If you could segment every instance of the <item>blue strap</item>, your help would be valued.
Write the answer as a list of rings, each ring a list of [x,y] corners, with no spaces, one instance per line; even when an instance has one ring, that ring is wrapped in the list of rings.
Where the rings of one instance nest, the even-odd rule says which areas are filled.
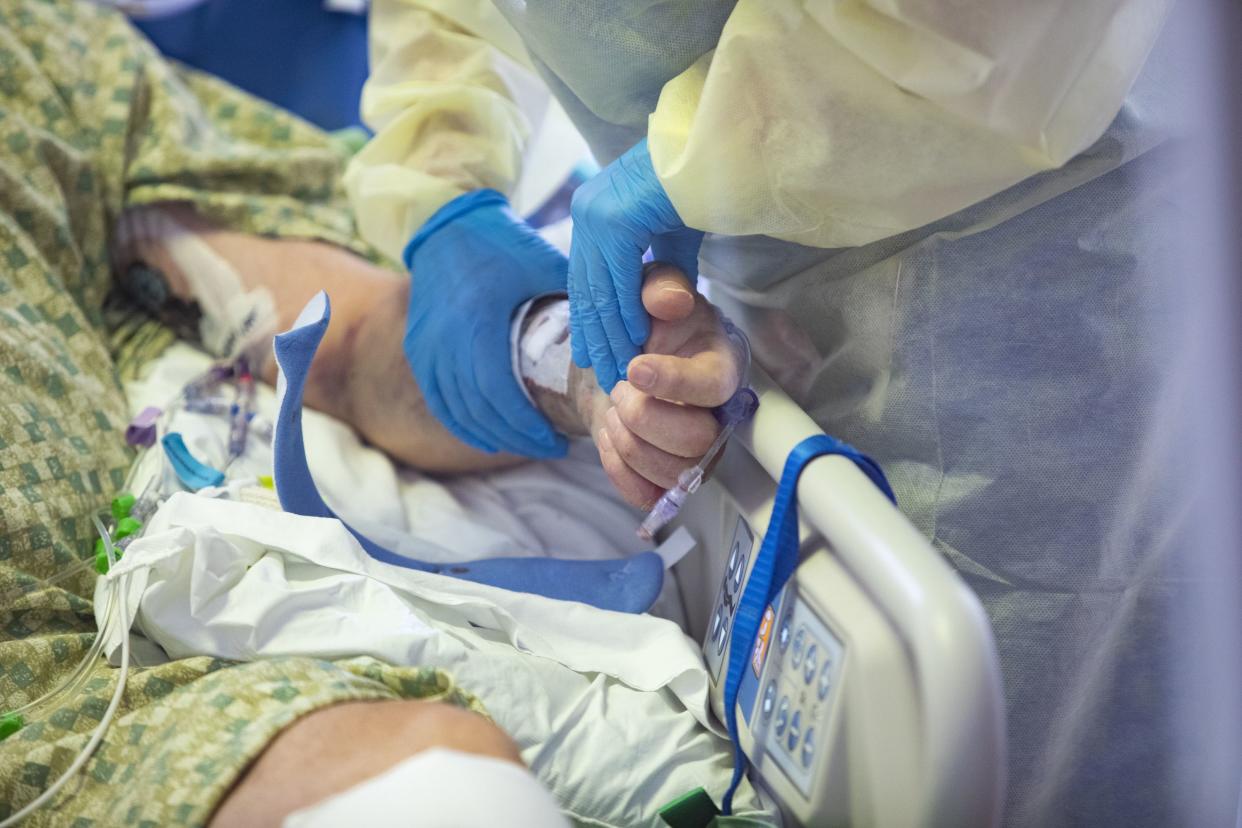
[[[840,455],[851,459],[894,504],[896,499],[879,465],[850,445],[827,435],[816,435],[803,440],[790,453],[784,466],[768,528],[739,602],[732,626],[732,640],[724,689],[724,704],[727,727],[734,746],[735,765],[732,780],[723,798],[722,809],[724,814],[731,815],[733,797],[749,762],[739,742],[736,702],[744,670],[749,660],[763,614],[779,593],[797,566],[799,549],[797,495],[797,482],[804,469],[812,460],[824,455]]]

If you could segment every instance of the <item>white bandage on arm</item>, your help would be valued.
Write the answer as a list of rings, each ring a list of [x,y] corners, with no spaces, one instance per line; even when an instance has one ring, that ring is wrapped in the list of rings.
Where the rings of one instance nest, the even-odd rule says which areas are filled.
[[[533,298],[523,304],[514,315],[511,331],[511,357],[514,375],[523,391],[532,404],[536,403],[527,386],[528,382],[560,395],[566,395],[568,391],[571,357],[569,334],[569,304],[567,298],[558,301],[542,302],[552,295]]]
[[[198,332],[202,347],[215,357],[230,360],[254,347],[270,348],[270,338],[277,330],[277,314],[271,294],[266,288],[245,289],[241,277],[230,263],[212,247],[202,235],[178,221],[170,210],[155,205],[128,209],[118,221],[113,248],[113,268],[120,270],[128,260],[141,261],[159,250],[174,272],[162,273],[174,293],[197,304],[201,313]]]
[[[290,814],[284,821],[284,828],[336,828],[343,825],[358,825],[373,828],[402,828],[415,824],[422,828],[461,828],[505,825],[511,828],[569,828],[554,799],[527,769],[506,760],[434,747],[419,753],[378,775],[310,807]]]

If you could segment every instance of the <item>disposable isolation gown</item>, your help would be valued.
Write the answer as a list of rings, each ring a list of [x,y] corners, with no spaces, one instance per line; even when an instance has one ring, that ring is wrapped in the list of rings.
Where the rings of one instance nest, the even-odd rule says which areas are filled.
[[[1169,356],[1178,322],[1174,215],[1164,45],[1151,54],[1166,12],[1160,0],[953,2],[946,0],[599,2],[580,0],[375,0],[372,24],[372,76],[364,93],[364,116],[379,132],[346,175],[364,233],[392,255],[440,204],[473,187],[511,190],[521,168],[530,111],[546,83],[605,165],[647,133],[656,170],[686,223],[709,232],[700,257],[714,300],[751,332],[759,359],[828,432],[860,446],[884,465],[904,510],[976,589],[992,618],[1004,669],[1010,748],[1008,824],[1177,824],[1171,773],[1192,771],[1193,754],[1173,750],[1167,609],[1180,595],[1174,572],[1182,508],[1173,417],[1185,399]]]

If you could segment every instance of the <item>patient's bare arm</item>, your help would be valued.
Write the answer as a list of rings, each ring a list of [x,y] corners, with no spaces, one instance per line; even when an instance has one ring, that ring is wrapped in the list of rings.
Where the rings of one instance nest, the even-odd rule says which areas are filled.
[[[519,458],[481,453],[456,440],[425,407],[401,350],[407,296],[405,280],[344,249],[322,242],[267,238],[224,230],[207,223],[184,205],[166,204],[144,209],[164,211],[200,239],[229,264],[246,291],[264,289],[270,294],[276,317],[266,326],[270,333],[289,328],[306,302],[321,289],[331,296],[333,318],[309,374],[304,396],[307,404],[353,425],[366,440],[410,465],[432,472],[472,471],[514,464]],[[134,262],[143,261],[164,275],[173,294],[184,300],[196,300],[196,288],[171,251],[171,245],[136,234],[119,233],[129,244],[113,256],[114,265],[121,273]],[[277,369],[269,348],[258,349],[257,376],[274,384]]]
[[[275,311],[272,330],[287,330],[309,298],[325,289],[332,300],[333,318],[310,373],[305,393],[306,404],[352,424],[367,441],[409,465],[432,472],[475,471],[522,462],[515,456],[482,453],[456,440],[425,407],[402,350],[408,295],[408,280],[335,246],[319,242],[264,238],[215,228],[179,204],[159,206],[229,264],[245,290],[266,289]],[[576,368],[566,357],[567,388],[561,393],[528,384],[537,405],[562,433],[592,435],[611,479],[629,502],[646,507],[676,480],[676,474],[704,452],[719,431],[709,407],[722,403],[734,391],[739,373],[737,358],[711,306],[694,292],[680,272],[668,266],[649,268],[642,298],[654,321],[648,351],[631,365],[632,383],[620,382],[610,398],[598,389],[591,371]],[[165,274],[173,294],[192,300],[196,290],[162,244],[132,238],[113,260],[120,269],[141,260]],[[262,348],[258,374],[271,384],[277,370],[268,348]],[[657,377],[644,389],[637,386],[644,363]]]

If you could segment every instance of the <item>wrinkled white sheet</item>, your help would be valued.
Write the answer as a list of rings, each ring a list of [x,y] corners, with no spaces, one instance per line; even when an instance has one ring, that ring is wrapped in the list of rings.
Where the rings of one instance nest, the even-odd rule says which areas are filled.
[[[179,492],[155,515],[146,536],[134,543],[99,586],[130,572],[126,596],[136,629],[174,658],[202,654],[239,660],[296,655],[330,658],[370,656],[392,663],[442,667],[482,699],[495,719],[520,745],[525,760],[573,818],[608,825],[658,825],[657,808],[699,785],[718,797],[729,782],[732,755],[728,741],[712,731],[707,705],[707,675],[695,644],[667,619],[607,612],[580,604],[515,593],[384,564],[369,558],[339,521],[290,515],[251,504]],[[107,642],[109,653],[119,646],[119,640]]]
[[[238,660],[295,655],[329,658],[368,656],[392,663],[442,667],[482,700],[495,719],[519,744],[525,761],[579,825],[660,825],[656,809],[698,786],[719,798],[732,774],[732,751],[708,713],[707,678],[698,647],[676,624],[658,617],[624,615],[391,566],[371,559],[338,521],[290,515],[232,499],[180,493],[169,499],[99,587],[129,571],[127,598],[137,631],[174,658],[202,654]],[[642,548],[633,537],[635,513],[615,501],[595,461],[580,447],[565,461],[456,480],[449,486],[396,468],[381,454],[362,445],[350,428],[308,410],[305,425],[312,472],[330,504],[382,543],[430,559],[546,551],[592,558],[624,554]],[[129,388],[134,409],[167,399],[208,362],[197,353],[180,346],[159,362],[146,380]],[[222,419],[179,413],[174,423],[196,455],[211,464],[223,465],[225,432]],[[270,472],[270,453],[253,437],[247,455],[228,470],[233,478]],[[757,801],[746,785],[737,801],[742,813]],[[150,451],[138,478],[155,471],[159,454]],[[271,390],[261,389],[260,411],[271,410]]]
[[[337,514],[380,544],[429,561],[539,554],[576,558],[613,558],[650,549],[634,534],[642,515],[619,500],[599,465],[598,457],[590,441],[572,441],[569,456],[557,461],[530,464],[495,472],[433,478],[393,463],[385,454],[365,444],[353,429],[336,419],[308,408],[303,412],[308,464],[324,499]],[[125,385],[133,414],[148,405],[165,405],[190,380],[212,365],[207,355],[180,342],[155,361],[143,379]],[[227,454],[224,418],[179,412],[174,425],[197,458],[223,470]],[[228,470],[230,478],[271,474],[271,449],[252,436],[245,455]],[[666,571],[665,588],[651,613],[687,626],[672,571]],[[256,409],[271,421],[276,411],[274,390],[264,384],[256,388]],[[138,478],[146,478],[159,466],[159,453],[153,450],[143,459]],[[179,488],[170,470],[165,472],[167,492]]]

